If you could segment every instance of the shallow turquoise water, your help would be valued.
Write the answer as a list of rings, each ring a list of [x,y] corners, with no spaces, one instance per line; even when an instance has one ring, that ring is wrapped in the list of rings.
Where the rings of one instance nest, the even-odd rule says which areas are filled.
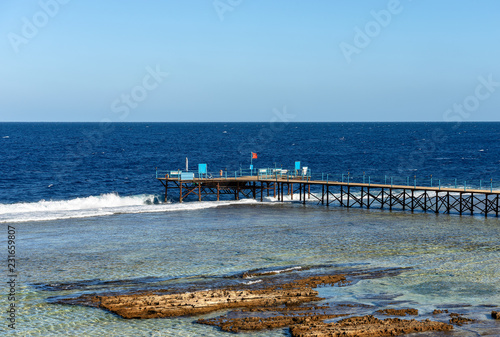
[[[500,324],[486,317],[494,306],[500,306],[500,220],[495,218],[471,217],[342,208],[292,204],[251,203],[193,210],[106,216],[64,220],[16,223],[18,241],[17,246],[20,288],[18,320],[16,333],[21,336],[228,336],[215,328],[192,323],[194,318],[142,320],[125,320],[100,309],[53,304],[46,300],[50,297],[156,285],[165,285],[186,280],[196,280],[199,276],[214,277],[258,268],[275,267],[331,265],[331,269],[412,267],[397,276],[361,281],[351,286],[338,288],[321,288],[321,294],[330,302],[357,302],[376,306],[398,301],[405,307],[411,306],[419,309],[423,317],[436,308],[456,307],[454,311],[467,313],[486,322],[456,328],[453,336],[500,335]],[[105,281],[131,280],[131,284],[98,284],[62,291],[46,291],[41,285],[96,279]],[[285,336],[287,331],[281,329],[246,335],[265,336]],[[5,308],[8,300],[3,295],[0,305]],[[5,323],[0,330],[7,331]]]

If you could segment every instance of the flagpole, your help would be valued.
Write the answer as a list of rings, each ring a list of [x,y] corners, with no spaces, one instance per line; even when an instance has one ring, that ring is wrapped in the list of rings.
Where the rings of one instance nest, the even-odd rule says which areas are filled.
[[[253,154],[251,151],[251,167],[253,164]]]

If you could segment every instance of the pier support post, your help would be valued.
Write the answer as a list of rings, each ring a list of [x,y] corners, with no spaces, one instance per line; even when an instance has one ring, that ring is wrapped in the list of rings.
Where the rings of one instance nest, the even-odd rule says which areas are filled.
[[[364,187],[361,187],[361,196],[360,203],[360,207],[363,208],[364,204],[364,198],[363,194],[364,190]]]
[[[291,195],[290,193],[291,197],[291,200],[293,200],[294,192],[293,183],[291,183]]]
[[[322,197],[321,202],[323,206],[324,204],[324,193],[325,187],[323,183],[322,185]]]
[[[439,212],[439,204],[438,206],[439,200],[439,193],[440,192],[436,191],[435,204],[435,213],[438,214]]]
[[[496,217],[500,216],[499,215],[499,196],[500,198],[499,194],[496,194],[496,210],[495,208]]]
[[[261,188],[260,201],[263,202],[263,198],[264,186],[264,182],[261,182]]]
[[[349,209],[350,205],[350,185],[348,185],[347,190],[347,206]]]
[[[180,196],[179,201],[181,204],[183,200],[181,199],[183,199],[182,192],[182,182],[180,182],[179,187],[179,194]]]
[[[447,212],[449,215],[450,211],[450,193],[448,190],[447,195]]]
[[[413,214],[414,210],[414,191],[412,188],[411,193],[411,211]]]
[[[201,201],[201,182],[199,182],[198,185],[198,191],[199,201]]]
[[[303,205],[305,205],[306,201],[306,184],[303,184],[303,200],[302,198],[303,202]]]
[[[217,201],[219,201],[220,197],[220,184],[218,181],[217,186]]]
[[[308,184],[308,199],[310,199],[310,193],[311,195],[310,190],[311,186],[312,185]]]
[[[283,200],[284,196],[284,184],[286,183],[281,183],[281,202],[285,201]]]
[[[498,194],[496,194],[496,211],[495,209],[496,217],[500,216],[499,215],[499,199],[500,195]]]
[[[427,191],[424,191],[424,212],[427,212]]]
[[[165,203],[168,201],[168,197],[167,199],[168,193],[168,180],[166,180],[165,187],[165,195],[164,199]]]
[[[380,208],[382,209],[384,205],[384,188],[382,188],[381,195],[381,206]]]
[[[329,185],[327,185],[326,188],[326,195],[327,199],[326,204],[327,208],[329,205]]]
[[[370,209],[370,187],[368,187],[367,190],[367,209]]]
[[[343,187],[342,185],[340,186],[341,190],[340,189],[341,194],[340,205],[343,206],[344,206],[343,201]]]
[[[485,194],[484,202],[485,204],[484,213],[486,218],[488,215],[488,202],[489,202],[488,198],[488,194]]]
[[[461,217],[463,210],[463,200],[462,196],[463,194],[464,193],[460,192],[459,199],[459,213]]]
[[[252,185],[252,191],[253,199],[256,199],[256,182],[253,182]]]
[[[470,209],[471,215],[473,215],[474,209],[474,193],[471,193],[470,200],[471,200],[470,205]]]
[[[393,197],[393,190],[391,187],[389,190],[389,205],[390,211],[392,211]]]
[[[403,189],[403,211],[405,211],[406,205],[406,189]]]

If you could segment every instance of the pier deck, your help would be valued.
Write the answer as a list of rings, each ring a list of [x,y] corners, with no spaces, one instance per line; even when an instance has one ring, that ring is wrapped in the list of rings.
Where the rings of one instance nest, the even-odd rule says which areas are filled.
[[[205,177],[182,180],[178,177],[156,177],[165,186],[165,202],[170,191],[178,189],[177,195],[180,203],[190,195],[196,196],[199,201],[206,200],[210,195],[220,201],[220,195],[231,195],[237,201],[241,197],[257,199],[264,202],[264,197],[272,196],[283,202],[286,195],[291,200],[298,200],[305,204],[307,199],[326,206],[335,205],[346,207],[376,208],[394,210],[431,212],[435,213],[477,214],[498,216],[499,212],[500,190],[466,188],[455,188],[436,186],[401,185],[373,183],[346,182],[323,180],[311,180],[310,177],[270,175],[255,175],[228,177]]]

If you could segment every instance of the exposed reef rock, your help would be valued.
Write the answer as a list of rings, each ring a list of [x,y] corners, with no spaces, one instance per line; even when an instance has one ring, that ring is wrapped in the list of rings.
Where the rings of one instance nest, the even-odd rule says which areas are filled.
[[[290,326],[307,324],[337,317],[345,316],[347,315],[333,315],[310,313],[305,313],[302,315],[298,316],[287,315],[268,317],[253,317],[233,318],[219,317],[212,319],[199,319],[196,323],[211,325],[220,327],[224,331],[232,332],[247,331],[254,331],[258,330],[282,328]]]
[[[320,300],[318,292],[312,289],[320,285],[331,285],[347,281],[344,275],[328,275],[324,276],[314,276],[279,285],[262,289],[250,290],[243,286],[238,287],[234,286],[221,289],[209,290],[172,294],[160,294],[146,293],[130,295],[96,296],[91,301],[99,303],[99,307],[103,308],[115,313],[124,318],[152,318],[186,316],[204,314],[223,309],[236,308],[266,307],[284,305],[291,305]]]
[[[335,323],[314,322],[309,324],[292,326],[290,330],[293,337],[347,337],[351,336],[362,337],[369,337],[394,336],[418,332],[433,331],[447,331],[454,328],[450,325],[445,323],[426,320],[421,322],[414,320],[404,320],[397,318],[389,318],[382,320],[378,319],[371,315],[361,317],[353,317],[341,320]]]
[[[414,315],[418,315],[418,311],[417,309],[413,309],[409,308],[411,309],[389,309],[377,310],[377,314],[378,313],[391,316],[399,316]]]
[[[445,313],[448,313],[448,310],[442,310],[436,309],[431,313],[434,315]]]
[[[458,325],[456,326],[461,326],[464,324],[475,322],[475,320],[464,317],[460,314],[456,313],[450,313],[450,316],[451,318],[449,322],[451,324]]]
[[[454,327],[448,323],[425,320],[390,318],[382,320],[371,315],[377,308],[372,305],[347,303],[329,303],[314,304],[322,299],[315,288],[323,286],[346,286],[363,279],[369,279],[395,275],[402,271],[395,269],[366,271],[356,270],[346,274],[313,274],[309,271],[304,275],[293,273],[299,268],[291,267],[279,271],[259,270],[243,273],[238,276],[224,277],[212,283],[202,281],[153,290],[138,290],[126,293],[86,294],[77,297],[55,298],[54,303],[83,305],[98,307],[114,313],[125,319],[143,319],[201,315],[220,310],[231,310],[225,315],[212,318],[199,318],[196,323],[219,327],[222,331],[233,332],[289,328],[291,336],[297,337],[350,336],[394,336],[417,332],[450,330]],[[388,308],[375,311],[379,314],[394,316],[419,315],[417,309],[396,309]],[[472,321],[457,314],[451,314],[450,323],[458,325]],[[443,313],[447,311],[435,310],[433,314]],[[387,305],[393,305],[398,302],[391,302]],[[256,278],[250,282],[245,280]]]

